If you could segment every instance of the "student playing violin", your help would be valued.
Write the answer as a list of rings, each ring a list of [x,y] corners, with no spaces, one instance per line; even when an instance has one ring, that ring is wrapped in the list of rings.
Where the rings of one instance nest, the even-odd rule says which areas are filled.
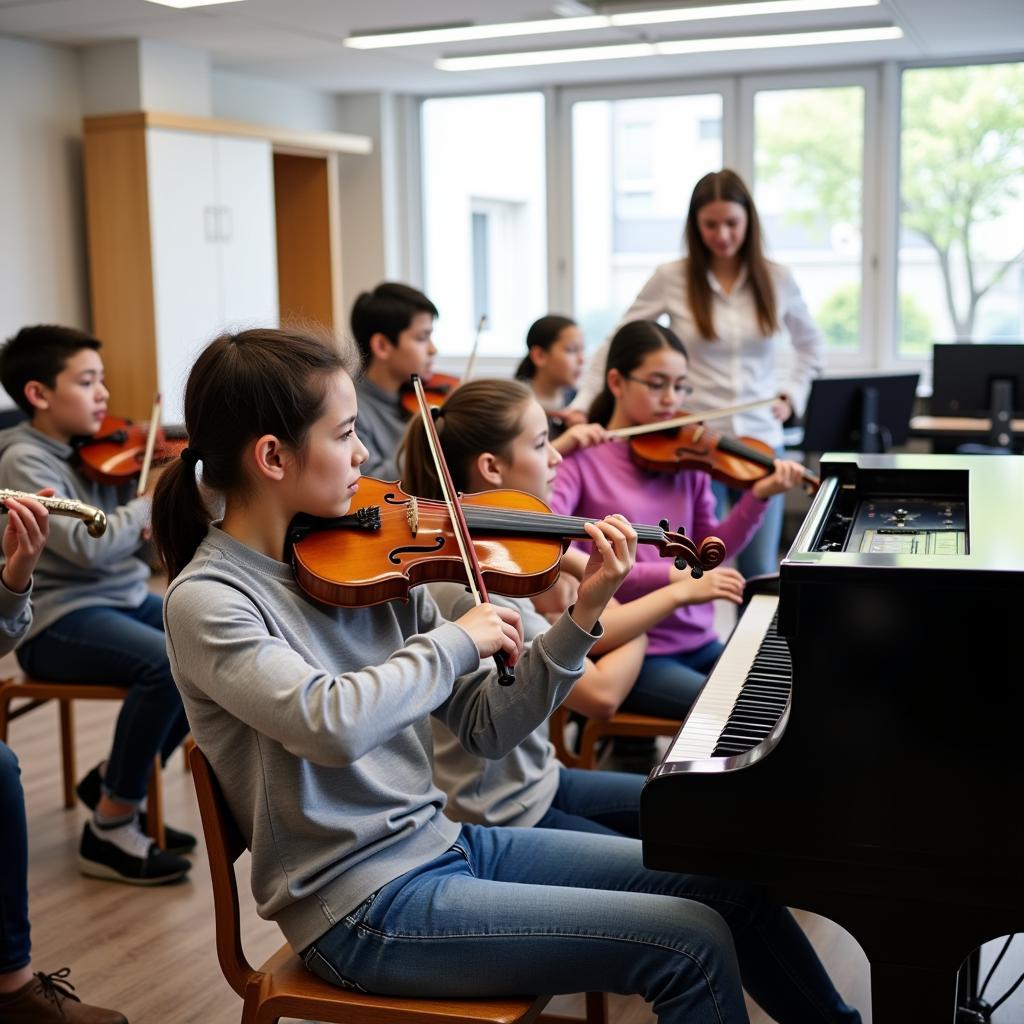
[[[434,322],[438,315],[438,309],[423,293],[407,285],[394,282],[382,282],[371,291],[361,293],[354,302],[351,314],[351,329],[361,357],[361,373],[355,376],[360,405],[360,436],[369,453],[365,474],[390,481],[399,477],[396,453],[410,416],[401,403],[401,392],[413,373],[428,378],[437,350],[433,338]]]
[[[747,1021],[730,931],[716,910],[687,899],[684,879],[643,868],[638,842],[609,836],[457,825],[444,816],[445,796],[432,784],[430,715],[440,719],[476,756],[503,757],[536,728],[571,689],[600,630],[599,615],[633,562],[637,535],[614,516],[587,528],[595,549],[574,607],[524,651],[519,616],[510,609],[484,603],[449,624],[422,587],[408,601],[345,609],[319,604],[301,592],[282,558],[288,524],[298,512],[333,518],[347,513],[368,456],[357,435],[353,360],[327,343],[296,333],[257,330],[219,337],[203,351],[189,376],[184,402],[190,449],[161,478],[155,498],[154,532],[172,577],[166,600],[169,651],[196,739],[213,766],[237,825],[252,853],[252,887],[262,916],[275,920],[310,969],[331,983],[384,994],[438,997],[485,997],[511,992],[557,993],[602,990],[642,994],[665,1023]],[[198,461],[204,482],[226,496],[224,520],[208,527],[193,468]],[[514,666],[515,681],[503,687],[480,659],[502,650]]]
[[[645,777],[639,774],[569,769],[558,764],[545,721],[503,758],[492,761],[466,750],[454,733],[436,717],[432,721],[434,736],[434,780],[448,794],[447,814],[460,821],[489,826],[549,829],[639,838],[640,793]],[[513,487],[546,498],[561,457],[548,442],[546,415],[527,389],[510,380],[481,380],[464,384],[447,401],[438,420],[439,437],[456,488],[468,494]],[[860,1015],[845,1005],[789,912],[764,900],[752,887],[689,877],[692,897],[721,909],[726,901],[733,905],[723,913],[732,928],[744,981],[752,996],[781,1024],[809,1019],[857,1023]],[[608,608],[601,619],[606,631],[591,652],[610,651],[587,667],[564,703],[585,713],[609,713],[628,691],[643,658],[643,632],[679,604],[693,580],[689,578],[669,584],[626,605]],[[403,446],[407,486],[419,496],[440,499],[439,484],[426,445],[422,422],[412,421]],[[429,588],[443,615],[453,620],[472,608],[472,598],[461,584],[438,582]],[[527,644],[540,641],[550,626],[528,599],[494,597],[493,601],[519,611]]]
[[[78,466],[72,441],[98,433],[109,403],[99,340],[77,329],[45,325],[23,328],[0,352],[0,381],[29,419],[5,432],[0,443],[0,485],[25,492],[50,487],[59,495],[76,498],[107,512],[107,529],[101,538],[89,537],[86,524],[75,519],[51,519],[49,539],[35,570],[34,620],[16,656],[27,675],[56,682],[117,684],[127,687],[108,758],[80,780],[75,793],[94,814],[84,827],[80,844],[80,870],[88,876],[140,885],[154,885],[184,877],[192,864],[180,855],[195,847],[195,836],[167,827],[167,851],[158,849],[146,835],[143,804],[154,756],[169,757],[190,729],[167,660],[160,598],[148,591],[149,566],[140,558],[149,530],[151,498],[88,479]]]
[[[803,409],[812,379],[822,372],[824,337],[813,321],[791,271],[765,257],[760,221],[752,196],[742,179],[728,168],[703,176],[692,192],[685,227],[686,256],[657,267],[619,323],[668,316],[668,325],[688,347],[691,378],[698,389],[693,403],[697,411],[720,409],[760,399],[770,400],[766,407],[737,414],[713,424],[732,435],[754,437],[781,455],[783,420]],[[770,502],[761,526],[738,560],[737,566],[747,577],[776,571],[784,508],[781,496]],[[586,409],[605,385],[607,341],[594,354],[574,404]],[[720,516],[741,497],[738,491],[716,482],[714,486]]]
[[[653,474],[634,465],[627,444],[609,443],[572,453],[559,467],[549,503],[557,514],[599,516],[626,500],[630,519],[641,523],[668,519],[672,527],[682,523],[694,541],[713,534],[721,538],[731,556],[742,550],[760,523],[767,499],[800,483],[804,469],[797,463],[776,459],[774,472],[756,482],[721,523],[717,518],[708,474],[688,469],[671,474]],[[740,604],[744,578],[732,568],[719,568],[690,583],[687,601],[651,629],[644,666],[622,709],[642,714],[682,719],[723,647],[713,629],[713,600],[723,599]],[[635,321],[619,329],[608,351],[606,386],[590,409],[590,418],[613,429],[670,419],[678,413],[689,393],[687,355],[682,344],[672,331],[652,321]],[[639,549],[636,566],[621,588],[621,597],[632,600],[683,576],[648,548]]]
[[[551,421],[551,439],[555,440],[565,428],[574,424],[586,422],[586,412],[568,407],[577,394],[577,388],[585,366],[585,349],[583,335],[575,321],[563,316],[551,314],[536,320],[528,330],[526,339],[527,353],[516,369],[515,377],[529,385]]]

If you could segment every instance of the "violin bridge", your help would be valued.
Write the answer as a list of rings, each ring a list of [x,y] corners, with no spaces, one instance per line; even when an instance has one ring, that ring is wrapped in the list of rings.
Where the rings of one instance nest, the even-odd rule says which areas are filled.
[[[410,499],[406,509],[406,516],[412,536],[415,538],[418,533],[418,504],[417,499],[414,495]]]

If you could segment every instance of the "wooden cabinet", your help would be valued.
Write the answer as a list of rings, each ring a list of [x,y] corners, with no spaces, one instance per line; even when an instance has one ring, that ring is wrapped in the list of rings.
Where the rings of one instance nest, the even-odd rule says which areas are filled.
[[[184,385],[195,355],[222,330],[277,325],[279,318],[317,320],[333,327],[344,319],[340,307],[340,243],[337,212],[337,152],[369,152],[369,141],[357,136],[319,134],[304,136],[212,120],[140,113],[85,119],[85,176],[93,331],[101,339],[112,410],[134,418],[147,418],[155,391],[163,395],[165,423],[181,422]]]

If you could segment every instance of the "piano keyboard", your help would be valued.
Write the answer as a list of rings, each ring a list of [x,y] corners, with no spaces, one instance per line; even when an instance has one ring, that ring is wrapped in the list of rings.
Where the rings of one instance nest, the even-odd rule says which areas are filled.
[[[785,640],[776,633],[778,596],[758,595],[751,600],[662,763],[665,767],[682,762],[715,758],[735,758],[753,749],[770,736],[787,710],[792,684],[792,669],[789,650]]]

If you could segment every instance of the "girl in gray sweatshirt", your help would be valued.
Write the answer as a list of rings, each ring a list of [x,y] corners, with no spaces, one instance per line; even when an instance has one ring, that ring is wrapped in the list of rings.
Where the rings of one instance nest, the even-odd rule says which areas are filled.
[[[497,761],[481,757],[465,747],[441,719],[434,718],[435,781],[448,795],[448,813],[458,821],[480,825],[561,830],[640,837],[640,798],[645,776],[623,772],[589,771],[566,768],[557,761],[546,721],[513,750]],[[463,385],[446,402],[439,420],[441,443],[457,489],[468,494],[500,488],[514,488],[545,499],[561,457],[548,442],[546,414],[540,405],[518,381],[478,380]],[[714,879],[688,879],[695,898],[707,901],[722,913],[732,928],[745,984],[753,998],[780,1024],[816,1020],[857,1024],[861,1016],[843,1001],[793,917],[785,908],[764,900],[755,888],[730,885],[717,892]],[[437,498],[437,484],[420,427],[410,427],[403,452],[408,485],[423,498]],[[663,616],[672,610],[672,601],[654,591],[615,611],[616,624],[602,642],[655,622],[658,606]],[[527,645],[544,643],[550,626],[527,599],[495,598],[520,612]],[[435,583],[429,588],[445,618],[456,619],[468,608],[466,588],[450,583]],[[593,690],[611,685],[595,678],[592,668],[587,682]],[[683,580],[677,590],[694,589],[693,580]]]
[[[457,825],[444,814],[445,796],[431,781],[431,716],[444,723],[470,753],[500,759],[534,731],[572,687],[600,630],[599,615],[634,561],[636,536],[620,517],[611,517],[589,530],[595,549],[574,607],[526,650],[516,612],[487,603],[445,623],[425,590],[414,590],[407,601],[354,609],[321,604],[300,591],[283,556],[289,523],[299,512],[326,519],[345,515],[357,500],[365,449],[358,440],[351,363],[334,345],[301,333],[257,330],[219,337],[199,356],[184,395],[189,448],[159,481],[153,512],[154,534],[172,579],[164,605],[169,653],[195,738],[209,759],[252,856],[252,885],[261,915],[274,919],[311,970],[338,985],[398,996],[468,997],[600,990],[642,994],[666,1023],[747,1021],[732,936],[719,912],[691,899],[681,878],[644,869],[638,843],[619,837]],[[194,471],[199,463],[203,482],[225,497],[224,520],[210,528]],[[514,667],[514,684],[502,687],[482,661],[501,650]]]

